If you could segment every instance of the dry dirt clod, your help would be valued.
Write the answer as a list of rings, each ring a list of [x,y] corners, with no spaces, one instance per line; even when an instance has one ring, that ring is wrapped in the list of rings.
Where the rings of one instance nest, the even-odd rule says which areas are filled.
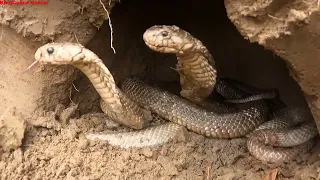
[[[151,148],[147,148],[149,147],[145,148],[144,148],[141,150],[143,155],[149,158],[153,156],[153,150],[152,152]]]
[[[120,127],[120,123],[117,122],[112,120],[108,117],[105,117],[105,124],[107,129],[115,130],[116,129]]]
[[[13,108],[8,108],[0,117],[0,146],[2,150],[7,151],[16,149],[21,146],[23,138],[24,138],[24,134],[26,126],[24,119],[22,119],[22,116],[20,116],[15,107],[11,107]]]
[[[78,135],[75,129],[68,128],[66,129],[62,129],[61,132],[64,137],[70,139],[70,140],[74,140],[77,136]]]
[[[177,132],[175,137],[174,140],[176,140],[178,142],[188,142],[190,138],[188,130],[184,127],[181,127],[178,132]]]
[[[65,109],[66,108],[63,104],[59,104],[55,107],[54,116],[55,114],[55,119],[58,120],[59,120],[62,113]]]
[[[60,167],[58,169],[56,173],[56,177],[58,177],[62,175],[65,176],[71,169],[69,165],[65,163],[62,163]]]
[[[169,157],[162,156],[160,155],[157,160],[158,160],[159,163],[163,166],[164,170],[165,171],[167,175],[172,176],[176,175],[178,174],[178,170],[177,169],[173,164]]]
[[[78,148],[82,150],[86,149],[89,145],[89,141],[87,139],[83,138],[82,137],[79,141],[78,146]]]
[[[75,113],[78,107],[78,104],[73,104],[73,102],[70,106],[62,111],[59,119],[60,119],[61,124],[65,125],[69,123],[70,118],[72,118],[72,117]]]
[[[33,115],[34,118],[31,119],[27,122],[31,125],[37,127],[42,127],[50,129],[54,129],[56,131],[60,131],[61,129],[61,124],[57,121],[55,120],[54,116],[54,112],[36,111]]]

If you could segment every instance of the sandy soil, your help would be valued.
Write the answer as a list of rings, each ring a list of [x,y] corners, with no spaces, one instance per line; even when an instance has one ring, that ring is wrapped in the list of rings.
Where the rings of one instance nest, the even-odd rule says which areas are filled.
[[[175,141],[161,147],[130,150],[122,150],[103,143],[87,141],[84,136],[86,132],[107,132],[124,129],[124,127],[107,123],[105,115],[101,114],[98,104],[99,97],[90,84],[85,78],[81,79],[84,83],[75,83],[80,92],[75,95],[76,91],[72,84],[79,73],[76,69],[69,67],[54,68],[50,67],[39,67],[22,75],[18,73],[33,61],[33,51],[42,44],[53,40],[57,42],[66,41],[79,42],[85,44],[92,38],[107,16],[103,9],[98,1],[75,1],[50,1],[49,6],[34,6],[27,8],[20,6],[0,6],[1,23],[9,26],[1,26],[0,56],[0,62],[3,68],[0,69],[1,78],[0,83],[0,98],[3,103],[0,104],[0,179],[67,179],[71,180],[112,179],[191,179],[252,180],[263,178],[271,172],[278,171],[277,179],[320,180],[319,144],[307,155],[303,155],[291,163],[279,165],[264,164],[250,156],[246,149],[246,139],[221,140],[205,138],[201,136],[190,132],[186,141]],[[268,29],[274,33],[267,36],[268,28],[257,28],[257,24],[251,22],[253,18],[245,18],[246,28],[237,26],[240,32],[245,36],[253,29],[262,29],[260,38],[256,39],[263,45],[268,38],[278,38],[277,33],[288,31],[280,25],[290,25],[278,22],[277,29]],[[240,10],[244,13],[253,11],[248,6],[249,1],[239,1],[231,6],[226,0],[226,8],[234,22],[242,20],[236,10]],[[141,68],[113,72],[117,81],[131,73],[141,73]],[[263,13],[268,6],[257,0],[258,5],[255,9],[255,18]],[[302,77],[298,81],[309,85],[310,89],[317,91],[316,78],[306,82]],[[70,102],[70,98],[80,105],[64,108]],[[133,42],[129,53],[136,54],[138,50]],[[108,65],[122,68],[124,64],[116,64],[110,60]],[[302,73],[306,67],[302,69],[297,68],[291,69]],[[166,79],[161,75],[168,72],[159,72],[159,79]],[[104,2],[109,10],[115,2],[108,6],[109,2]],[[123,62],[130,67],[132,62],[128,60]],[[273,25],[273,21],[260,26]],[[286,60],[294,59],[288,54]],[[138,64],[144,64],[143,60],[139,60]],[[305,11],[311,10],[303,5]],[[296,9],[300,5],[292,4]],[[296,11],[290,11],[293,17]],[[278,3],[272,3],[273,8]],[[59,103],[65,104],[57,107]],[[250,40],[254,42],[254,36]],[[109,49],[107,53],[113,53]]]
[[[316,179],[318,176],[317,168],[320,164],[318,160],[319,148],[308,155],[304,155],[296,161],[285,165],[274,165],[262,164],[247,153],[244,139],[223,140],[209,139],[193,133],[189,133],[188,139],[183,142],[173,142],[158,148],[148,148],[129,150],[123,150],[98,142],[88,141],[84,136],[85,132],[103,131],[107,132],[118,128],[105,124],[106,117],[100,113],[87,114],[79,118],[70,119],[70,123],[67,126],[54,119],[55,112],[50,113],[40,113],[40,117],[32,121],[33,125],[28,128],[27,133],[28,134],[22,147],[10,153],[8,152],[1,154],[0,168],[1,172],[1,179],[145,179],[149,178],[170,179],[260,179],[265,176],[272,170],[277,169],[279,173],[277,179]]]

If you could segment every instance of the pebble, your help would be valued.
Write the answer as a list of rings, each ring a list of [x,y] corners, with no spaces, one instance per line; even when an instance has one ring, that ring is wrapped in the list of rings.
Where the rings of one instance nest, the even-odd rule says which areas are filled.
[[[130,159],[131,153],[126,151],[122,153],[122,158],[126,161]]]
[[[162,166],[167,175],[173,176],[178,174],[178,170],[177,169],[173,164],[171,159],[167,157],[163,156],[159,156],[157,160]]]
[[[87,148],[89,144],[89,141],[86,139],[79,139],[78,148],[82,150],[83,150]]]
[[[63,111],[66,107],[62,104],[57,104],[55,108],[54,115],[55,115],[55,119],[58,120],[60,119],[60,116]]]
[[[76,104],[71,104],[70,106],[62,111],[60,115],[60,119],[59,117],[61,123],[65,125],[68,124],[69,124],[69,122],[70,118],[74,115],[78,107],[78,105]]]
[[[166,156],[168,152],[168,148],[167,147],[163,147],[160,152],[161,155]]]
[[[152,152],[151,148],[147,147],[148,148],[143,148],[142,150],[142,154],[147,157],[149,158],[153,156],[153,150]]]
[[[73,157],[72,159],[71,157],[69,161],[72,165],[72,167],[76,167],[80,166],[83,162],[83,160],[82,159],[78,159]]]
[[[23,180],[30,180],[29,175],[28,177],[27,175],[23,177]]]
[[[66,136],[69,137],[67,138],[72,140],[75,139],[77,136],[77,132],[75,130],[71,129],[69,129],[68,131],[67,129]]]

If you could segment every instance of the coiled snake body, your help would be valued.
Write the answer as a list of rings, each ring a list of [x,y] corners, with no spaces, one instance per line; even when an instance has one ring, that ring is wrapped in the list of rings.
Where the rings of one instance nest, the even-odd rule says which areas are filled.
[[[216,73],[213,60],[208,50],[203,46],[201,42],[184,31],[175,26],[155,26],[147,30],[143,37],[146,43],[155,50],[158,49],[160,44],[150,44],[148,39],[159,40],[158,34],[162,36],[160,39],[166,46],[161,45],[162,52],[166,52],[175,53],[179,55],[177,67],[181,77],[180,81],[182,88],[181,95],[187,99],[184,99],[163,90],[149,86],[135,78],[128,79],[123,82],[120,89],[117,87],[111,74],[100,58],[92,52],[79,44],[71,43],[51,43],[44,45],[37,50],[35,54],[36,61],[45,64],[52,64],[57,65],[70,64],[80,69],[90,80],[102,98],[101,105],[102,110],[112,119],[132,128],[141,130],[125,133],[118,133],[106,135],[91,134],[87,137],[90,139],[103,139],[123,147],[139,147],[155,145],[167,142],[167,140],[175,136],[176,132],[180,130],[182,126],[194,132],[207,136],[219,138],[229,138],[242,137],[253,131],[266,121],[269,113],[269,110],[265,101],[261,100],[253,101],[240,105],[236,112],[228,113],[218,113],[203,108],[203,104],[208,104],[207,98],[214,88],[216,81]],[[270,136],[264,133],[264,129],[253,132],[261,134],[258,139],[254,138],[248,140],[248,149],[256,158],[266,161],[273,161],[274,157],[278,161],[289,160],[296,156],[298,153],[308,151],[312,146],[312,141],[307,141],[318,133],[313,122],[298,131],[309,135],[310,138],[303,138],[296,132],[295,144],[303,144],[296,147],[279,151],[261,146],[261,143],[264,136],[268,141]],[[147,127],[152,118],[150,111],[171,122],[163,125]],[[278,145],[289,139],[283,138],[274,138],[273,144]],[[173,48],[180,44],[178,53]],[[279,132],[274,132],[272,136],[276,137]],[[187,44],[183,41],[187,39]],[[141,139],[146,140],[141,143]],[[291,135],[295,133],[287,133]]]

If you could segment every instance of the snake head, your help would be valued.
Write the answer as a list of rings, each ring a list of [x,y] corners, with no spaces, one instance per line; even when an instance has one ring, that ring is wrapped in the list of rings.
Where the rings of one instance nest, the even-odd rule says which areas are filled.
[[[145,43],[150,49],[163,53],[168,53],[181,54],[181,55],[187,52],[194,51],[196,51],[203,46],[205,48],[199,40],[195,38],[189,33],[185,31],[174,25],[171,26],[167,25],[156,25],[149,28],[145,31],[143,35],[143,39]]]
[[[83,48],[84,48],[81,44],[73,43],[49,43],[44,45],[37,49],[35,53],[35,60],[43,64],[56,64],[54,65],[69,64],[75,62],[79,60],[83,60],[84,58],[84,53],[82,53]]]

